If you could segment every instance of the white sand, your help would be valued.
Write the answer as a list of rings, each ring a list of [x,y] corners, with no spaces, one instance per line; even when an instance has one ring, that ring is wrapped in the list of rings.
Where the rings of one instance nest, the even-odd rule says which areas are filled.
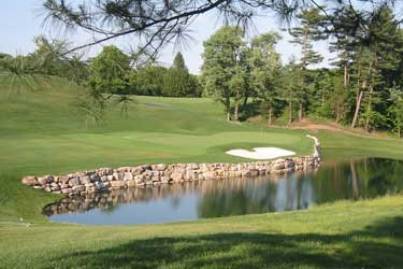
[[[295,152],[286,150],[284,149],[273,147],[258,147],[252,149],[255,151],[251,151],[243,149],[233,149],[226,152],[228,154],[234,156],[246,158],[251,159],[261,160],[274,159],[280,157],[290,156],[295,155]]]

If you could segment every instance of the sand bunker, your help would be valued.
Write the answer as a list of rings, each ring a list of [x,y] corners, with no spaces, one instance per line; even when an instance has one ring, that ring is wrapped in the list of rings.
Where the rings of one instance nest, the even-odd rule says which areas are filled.
[[[243,149],[235,149],[227,151],[226,153],[233,156],[241,157],[251,159],[261,160],[274,159],[280,157],[290,156],[295,155],[295,152],[286,150],[284,149],[273,147],[256,147],[258,148],[253,148],[253,151],[251,151]]]

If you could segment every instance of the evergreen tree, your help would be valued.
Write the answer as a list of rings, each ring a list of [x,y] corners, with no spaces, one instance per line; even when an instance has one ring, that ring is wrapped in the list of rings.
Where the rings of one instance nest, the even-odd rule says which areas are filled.
[[[165,83],[166,83],[165,79],[168,68],[163,67],[150,64],[137,69],[131,72],[129,80],[130,92],[133,94],[139,95],[154,96],[162,96],[165,89]]]
[[[90,66],[90,74],[88,83],[93,91],[99,94],[106,93],[119,94],[127,92],[128,88],[128,75],[130,70],[130,64],[129,57],[116,47],[114,46],[106,46],[102,49],[101,53],[91,60]]]
[[[397,133],[399,137],[402,137],[403,123],[403,90],[401,89],[395,88],[390,90],[390,99],[391,103],[388,109],[388,115],[391,122],[391,126],[393,131]]]
[[[398,21],[394,17],[393,12],[386,6],[382,6],[375,11],[375,15],[369,17],[366,23],[366,31],[364,36],[360,39],[360,43],[354,65],[355,64],[357,83],[356,82],[357,91],[354,118],[353,116],[352,127],[359,123],[367,130],[375,128],[387,128],[387,116],[388,100],[390,93],[389,88],[399,82],[393,71],[398,69],[402,60],[400,56],[402,55],[403,45]]]
[[[322,38],[320,28],[323,24],[324,18],[320,13],[320,9],[315,8],[303,10],[297,17],[301,25],[290,30],[290,33],[293,37],[292,43],[295,43],[301,46],[302,54],[300,61],[300,66],[301,72],[299,72],[299,88],[297,94],[299,109],[299,120],[302,120],[307,103],[307,95],[309,79],[307,68],[311,65],[319,63],[322,61],[323,57],[313,50],[313,42]]]
[[[181,52],[178,52],[175,57],[173,63],[173,68],[174,68],[185,71],[187,72],[188,70],[185,64],[185,62],[183,56]]]
[[[287,108],[285,109],[287,113],[288,117],[287,125],[290,125],[294,119],[294,115],[295,105],[299,100],[297,95],[299,86],[299,78],[300,66],[296,64],[294,59],[292,59],[289,64],[281,69],[280,78],[280,91],[279,98],[287,103]]]
[[[359,38],[363,34],[363,30],[361,29],[361,25],[363,18],[359,17],[359,14],[356,13],[352,6],[349,5],[337,11],[332,17],[332,25],[334,29],[331,31],[334,41],[330,43],[330,51],[334,52],[338,52],[338,56],[336,60],[332,63],[341,69],[343,73],[343,84],[345,89],[347,90],[349,86],[350,78],[350,67],[356,52],[356,48],[358,44]]]
[[[175,57],[172,65],[167,71],[164,76],[164,86],[162,91],[162,95],[166,96],[177,97],[195,97],[200,96],[200,91],[198,83],[194,76],[189,73],[182,55],[179,51]]]

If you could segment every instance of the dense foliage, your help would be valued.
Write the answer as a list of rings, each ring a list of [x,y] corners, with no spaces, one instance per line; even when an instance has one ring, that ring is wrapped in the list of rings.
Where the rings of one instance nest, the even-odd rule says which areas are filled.
[[[386,4],[374,10],[374,15],[359,17],[362,27],[356,28],[357,14],[353,14],[352,8],[345,8],[333,17],[319,15],[319,9],[304,9],[297,16],[299,23],[296,27],[290,30],[292,41],[301,47],[301,56],[298,61],[294,60],[285,65],[281,65],[275,46],[280,35],[273,33],[262,34],[250,41],[246,39],[240,28],[226,26],[216,32],[204,45],[204,62],[203,71],[204,95],[217,97],[225,104],[228,119],[238,120],[238,113],[247,113],[246,106],[239,106],[239,100],[244,99],[246,104],[248,98],[252,96],[254,103],[260,104],[260,113],[267,117],[270,125],[274,116],[288,118],[287,122],[300,121],[307,115],[331,119],[343,124],[364,128],[368,131],[377,129],[395,131],[400,137],[402,132],[403,60],[403,32],[393,12]],[[324,58],[313,49],[313,42],[330,39],[330,49],[338,54],[333,68],[312,68]]]

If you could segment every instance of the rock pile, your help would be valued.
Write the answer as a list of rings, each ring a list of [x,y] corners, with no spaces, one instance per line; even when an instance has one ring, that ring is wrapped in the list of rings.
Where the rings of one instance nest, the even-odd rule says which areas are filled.
[[[305,171],[319,166],[320,158],[320,146],[319,141],[314,137],[310,137],[315,140],[314,149],[314,154],[311,156],[284,158],[271,161],[261,161],[242,163],[212,163],[164,164],[142,165],[131,167],[123,167],[115,169],[109,168],[101,168],[94,170],[77,172],[66,175],[58,176],[49,175],[37,177],[35,176],[27,176],[22,179],[22,183],[37,189],[42,189],[48,192],[56,193],[71,196],[78,195],[82,195],[122,188],[143,186],[148,185],[152,186],[202,180],[215,180],[233,178],[244,178],[262,176],[272,174],[276,175],[280,174],[284,174],[296,171]]]

